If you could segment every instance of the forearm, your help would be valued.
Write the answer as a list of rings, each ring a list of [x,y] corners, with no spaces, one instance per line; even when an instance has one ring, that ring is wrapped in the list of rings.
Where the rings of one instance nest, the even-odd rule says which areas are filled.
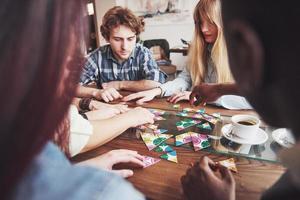
[[[147,90],[151,89],[156,88],[162,84],[160,83],[155,81],[149,80],[142,80],[138,81],[121,81],[120,84],[120,89],[124,90],[133,91],[135,92]]]
[[[76,92],[76,97],[78,97],[85,98],[83,97],[90,98],[94,98],[95,96],[95,92],[96,94],[99,90],[100,89],[88,87],[80,85],[78,85]]]
[[[118,136],[126,130],[131,127],[131,123],[129,118],[125,116],[127,115],[125,114],[121,114],[111,118],[103,120],[94,121],[90,121],[93,127],[93,134],[91,135],[87,144],[82,150],[81,152],[84,152],[93,149],[106,143]]]
[[[223,83],[225,84],[220,84],[218,88],[219,93],[222,95],[240,95],[240,93],[236,84],[234,83]]]

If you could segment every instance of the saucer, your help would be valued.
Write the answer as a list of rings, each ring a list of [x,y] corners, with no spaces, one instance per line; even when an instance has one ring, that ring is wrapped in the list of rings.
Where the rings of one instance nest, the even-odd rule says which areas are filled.
[[[292,134],[285,128],[280,128],[278,129],[277,129],[272,132],[272,136],[274,140],[275,141],[280,145],[287,148],[291,148],[295,143],[295,140]]]
[[[259,128],[257,133],[255,137],[254,138],[250,140],[248,139],[244,139],[237,136],[231,134],[232,124],[227,124],[222,127],[221,131],[224,137],[236,143],[243,144],[256,145],[265,143],[268,139],[268,135],[265,131],[260,128]]]

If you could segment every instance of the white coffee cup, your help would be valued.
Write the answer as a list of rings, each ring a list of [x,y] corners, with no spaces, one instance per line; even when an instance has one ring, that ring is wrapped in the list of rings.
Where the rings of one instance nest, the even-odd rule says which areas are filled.
[[[244,115],[240,114],[242,115],[235,115],[231,117],[232,127],[232,134],[243,139],[250,140],[254,139],[254,138],[257,134],[259,128],[260,122],[259,118],[255,116],[251,115]]]

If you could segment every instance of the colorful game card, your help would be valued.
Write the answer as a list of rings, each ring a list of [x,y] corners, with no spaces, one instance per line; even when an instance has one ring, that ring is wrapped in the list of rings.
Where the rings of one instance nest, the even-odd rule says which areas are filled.
[[[175,136],[175,145],[178,146],[191,142],[192,140],[190,133],[191,132],[186,132],[188,133],[185,133],[178,135]]]
[[[161,134],[166,132],[169,130],[163,129],[157,129],[152,131],[154,132],[152,133],[157,134]]]
[[[199,119],[204,119],[204,118],[201,114],[195,113],[197,114],[194,114],[190,117],[194,118]]]
[[[211,125],[207,122],[202,124],[197,125],[197,127],[201,129],[202,130],[211,131],[212,129]]]
[[[174,103],[173,108],[178,109],[180,108],[180,104],[175,104]]]
[[[190,132],[191,137],[193,144],[194,150],[196,151],[206,148],[210,146],[210,144],[208,140],[208,136],[203,134],[193,133],[195,132]]]
[[[158,146],[154,149],[154,151],[159,152],[170,152],[174,151],[173,148],[172,148],[164,142]]]
[[[205,113],[205,109],[204,108],[200,109],[196,110],[198,109],[189,108],[185,108],[184,107],[183,112],[189,112],[198,113],[202,114]]]
[[[218,119],[221,119],[221,114],[219,113],[214,113],[211,115]]]
[[[160,159],[148,156],[143,156],[143,160],[142,160],[145,165],[144,168],[146,168],[159,162],[160,161],[162,160]]]
[[[157,116],[158,115],[164,115],[165,113],[165,111],[154,109],[148,109],[151,113]]]
[[[236,173],[238,172],[235,162],[233,158],[229,158],[231,159],[228,159],[216,162],[216,163],[228,168],[230,170]]]
[[[184,117],[188,116],[188,113],[186,112],[179,112],[175,115],[179,116]]]
[[[152,133],[142,133],[140,134],[149,151],[160,145],[162,143],[174,135],[164,134],[159,135]]]
[[[212,116],[205,113],[201,115],[203,116],[203,118],[209,122],[213,124],[216,124],[218,120],[218,119]]]
[[[158,127],[158,125],[154,124],[143,124],[145,125],[141,125],[136,128],[143,130],[147,129],[156,130]]]
[[[177,158],[177,156],[176,151],[171,151],[173,152],[169,152],[166,154],[161,155],[160,158],[173,162],[178,163]]]
[[[180,131],[187,128],[192,126],[201,122],[201,121],[190,119],[186,119],[178,122],[176,122],[176,126],[179,131]]]

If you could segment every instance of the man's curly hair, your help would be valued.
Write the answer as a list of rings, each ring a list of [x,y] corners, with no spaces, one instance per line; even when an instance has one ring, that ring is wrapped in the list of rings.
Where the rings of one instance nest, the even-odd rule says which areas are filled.
[[[120,25],[122,25],[126,26],[132,30],[136,35],[137,37],[143,30],[144,32],[144,26],[145,24],[142,18],[135,16],[131,10],[118,6],[116,6],[107,11],[102,20],[102,24],[100,28],[101,33],[103,37],[107,40],[109,40],[110,34],[112,29]]]

